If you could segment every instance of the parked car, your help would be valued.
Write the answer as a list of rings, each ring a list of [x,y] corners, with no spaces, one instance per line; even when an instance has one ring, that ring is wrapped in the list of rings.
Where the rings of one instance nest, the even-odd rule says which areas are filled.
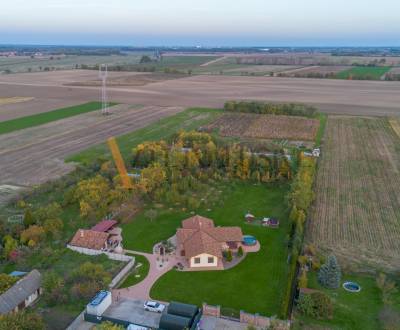
[[[144,309],[147,311],[162,313],[165,308],[165,305],[154,301],[146,301],[144,304]]]

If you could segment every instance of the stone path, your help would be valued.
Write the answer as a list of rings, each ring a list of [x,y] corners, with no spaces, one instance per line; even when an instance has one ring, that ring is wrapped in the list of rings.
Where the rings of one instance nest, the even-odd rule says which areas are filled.
[[[150,290],[154,283],[164,274],[173,268],[175,261],[174,257],[169,257],[164,257],[164,260],[168,258],[168,261],[161,262],[162,257],[158,255],[129,250],[125,250],[125,252],[144,256],[148,260],[150,265],[149,272],[145,279],[139,283],[131,287],[120,289],[113,289],[112,294],[114,299],[125,298],[148,300],[150,299]]]

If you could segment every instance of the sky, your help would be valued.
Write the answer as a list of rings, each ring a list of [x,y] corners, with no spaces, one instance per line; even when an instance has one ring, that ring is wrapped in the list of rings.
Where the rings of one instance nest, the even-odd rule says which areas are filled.
[[[217,0],[86,0],[0,0],[0,44],[86,45],[169,46],[370,46],[400,46],[400,0]]]

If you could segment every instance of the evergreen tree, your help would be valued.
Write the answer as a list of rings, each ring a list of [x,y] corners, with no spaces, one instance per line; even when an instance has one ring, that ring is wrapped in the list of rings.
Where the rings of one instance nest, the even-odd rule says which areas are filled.
[[[30,226],[31,225],[35,224],[35,221],[32,213],[30,209],[25,210],[24,219],[23,221],[26,228]]]
[[[334,255],[330,255],[328,258],[327,262],[323,265],[321,267],[318,274],[318,280],[323,287],[335,289],[339,288],[341,280],[341,270],[336,258]]]

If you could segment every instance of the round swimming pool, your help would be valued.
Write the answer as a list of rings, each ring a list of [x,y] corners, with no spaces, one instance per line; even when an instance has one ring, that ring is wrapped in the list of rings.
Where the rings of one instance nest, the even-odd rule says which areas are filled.
[[[243,237],[243,244],[247,246],[249,246],[256,245],[257,241],[255,237],[250,235],[246,235],[244,236]]]
[[[343,283],[343,287],[346,291],[353,292],[360,292],[361,290],[361,286],[358,284],[354,282],[345,282]]]

